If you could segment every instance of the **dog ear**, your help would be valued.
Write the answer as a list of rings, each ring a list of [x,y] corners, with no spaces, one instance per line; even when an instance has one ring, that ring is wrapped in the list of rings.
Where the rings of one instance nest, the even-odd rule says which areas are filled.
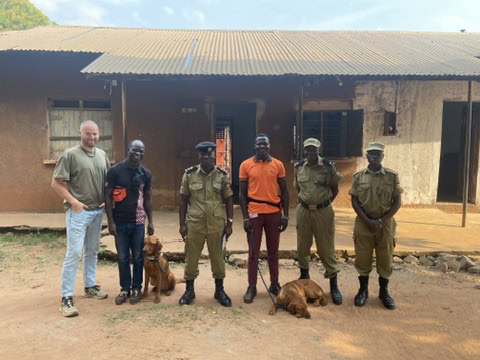
[[[161,242],[158,240],[157,239],[156,246],[156,254],[159,254],[161,252],[162,246]]]

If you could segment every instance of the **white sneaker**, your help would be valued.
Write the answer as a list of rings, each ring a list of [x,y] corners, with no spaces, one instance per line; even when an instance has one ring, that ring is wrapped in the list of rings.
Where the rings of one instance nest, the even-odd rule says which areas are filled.
[[[78,311],[76,307],[74,305],[73,299],[70,295],[69,297],[63,297],[62,299],[62,303],[60,309],[64,317],[73,317],[78,315]]]
[[[90,298],[100,299],[104,299],[108,297],[108,293],[105,293],[107,292],[101,290],[99,285],[95,285],[95,286],[87,288],[84,289],[84,296]]]

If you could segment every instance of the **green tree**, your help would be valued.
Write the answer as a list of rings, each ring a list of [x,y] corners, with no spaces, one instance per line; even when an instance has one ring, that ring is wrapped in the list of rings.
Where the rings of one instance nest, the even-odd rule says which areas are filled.
[[[31,3],[27,0],[0,0],[0,31],[7,30],[22,30],[37,26],[55,24],[45,15]]]

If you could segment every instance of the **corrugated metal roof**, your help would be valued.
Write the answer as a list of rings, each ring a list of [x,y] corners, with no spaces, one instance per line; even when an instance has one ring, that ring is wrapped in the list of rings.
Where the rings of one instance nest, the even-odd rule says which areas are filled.
[[[169,30],[79,27],[54,27],[50,26],[21,31],[0,32],[0,51],[62,51],[104,53],[81,72],[92,74],[142,74],[165,75],[296,75],[410,76],[480,76],[480,33],[447,33],[379,31],[278,31],[262,30],[240,31],[214,30]]]

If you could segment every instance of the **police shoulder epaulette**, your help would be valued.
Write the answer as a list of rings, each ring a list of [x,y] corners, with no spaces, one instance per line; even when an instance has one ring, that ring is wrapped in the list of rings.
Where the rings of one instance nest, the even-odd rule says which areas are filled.
[[[229,174],[223,169],[217,166],[216,168],[217,170],[218,171],[224,174],[225,175]]]
[[[336,164],[335,163],[324,158],[322,158],[322,160],[323,164],[328,165],[326,166],[332,167]]]
[[[384,168],[386,172],[388,172],[392,173],[396,175],[398,175],[398,173],[394,170],[388,168]]]
[[[361,173],[364,173],[365,172],[367,168],[365,168],[360,170],[359,170],[354,173],[353,176],[355,176]]]
[[[189,173],[193,171],[197,170],[199,165],[195,165],[186,169],[185,170],[186,173]]]
[[[306,160],[304,159],[294,164],[294,167],[297,168],[301,166],[305,163]]]

